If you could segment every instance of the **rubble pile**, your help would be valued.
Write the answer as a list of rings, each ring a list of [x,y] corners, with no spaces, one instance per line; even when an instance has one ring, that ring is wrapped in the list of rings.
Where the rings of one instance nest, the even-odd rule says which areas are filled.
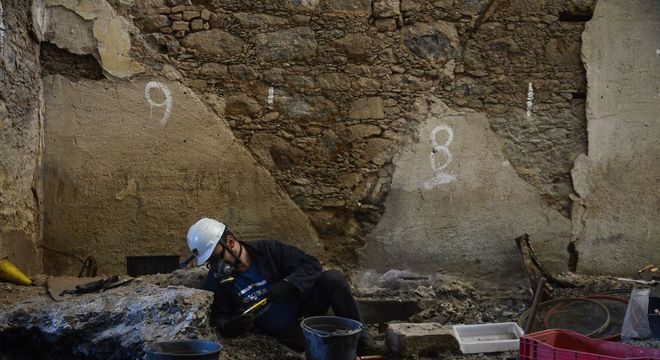
[[[151,342],[193,338],[216,339],[215,333],[209,323],[209,311],[213,296],[210,292],[182,286],[160,286],[149,283],[158,279],[144,277],[124,286],[97,293],[80,295],[57,303],[44,294],[4,308],[0,313],[0,347],[25,355],[27,351],[33,356],[45,358],[90,358],[119,359],[138,358],[145,353],[147,345]],[[184,272],[191,275],[195,272]]]

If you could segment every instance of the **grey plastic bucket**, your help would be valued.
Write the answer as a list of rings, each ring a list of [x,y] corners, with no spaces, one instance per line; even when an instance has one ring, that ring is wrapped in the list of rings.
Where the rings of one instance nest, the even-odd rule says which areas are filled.
[[[318,316],[304,319],[301,324],[305,340],[306,354],[306,360],[354,360],[356,356],[356,351],[358,342],[363,326],[360,322],[347,318],[332,316]]]
[[[178,341],[173,341],[159,342],[151,344],[147,351],[147,360],[180,360],[184,359],[207,360],[218,360],[220,351],[223,347],[219,343],[209,340],[182,340]]]

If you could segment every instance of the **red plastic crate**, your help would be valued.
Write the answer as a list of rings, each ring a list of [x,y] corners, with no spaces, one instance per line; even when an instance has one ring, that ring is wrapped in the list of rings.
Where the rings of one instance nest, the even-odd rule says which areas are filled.
[[[645,360],[660,359],[660,349],[649,349],[623,344],[601,340],[594,340],[572,331],[555,329],[551,329],[522,336],[520,340],[519,355],[519,360],[619,360],[623,359],[632,360]]]

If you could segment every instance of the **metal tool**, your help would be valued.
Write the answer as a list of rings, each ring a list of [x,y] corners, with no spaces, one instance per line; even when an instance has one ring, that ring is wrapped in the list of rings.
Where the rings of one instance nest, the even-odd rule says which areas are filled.
[[[262,306],[267,302],[267,298],[264,298],[251,306],[246,310],[243,312],[243,316],[244,315]]]
[[[61,296],[68,294],[70,295],[75,294],[83,294],[95,292],[105,289],[110,288],[110,286],[119,281],[119,277],[116,275],[111,277],[76,286],[75,289],[62,291]]]
[[[538,310],[538,306],[543,295],[543,287],[546,282],[546,277],[541,277],[538,282],[531,309],[531,313],[527,324],[524,330],[525,334],[529,334],[532,330],[537,310]]]

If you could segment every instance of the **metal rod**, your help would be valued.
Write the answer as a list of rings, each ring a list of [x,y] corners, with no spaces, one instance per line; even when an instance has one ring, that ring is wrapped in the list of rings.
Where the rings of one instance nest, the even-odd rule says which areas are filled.
[[[534,292],[534,297],[532,305],[530,317],[526,326],[524,330],[526,335],[531,332],[534,321],[539,303],[541,299],[543,291],[543,287],[546,282],[546,277],[541,277],[538,282],[535,293]]]

